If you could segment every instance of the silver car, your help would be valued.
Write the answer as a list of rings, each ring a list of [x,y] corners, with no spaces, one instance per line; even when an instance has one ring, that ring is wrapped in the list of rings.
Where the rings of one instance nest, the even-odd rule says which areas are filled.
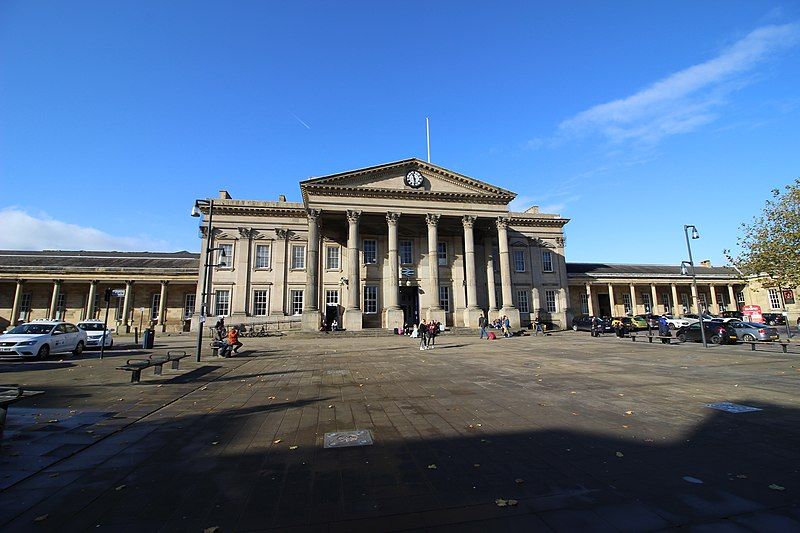
[[[728,324],[735,329],[739,338],[744,342],[761,341],[776,341],[780,339],[777,329],[760,323],[732,321]]]

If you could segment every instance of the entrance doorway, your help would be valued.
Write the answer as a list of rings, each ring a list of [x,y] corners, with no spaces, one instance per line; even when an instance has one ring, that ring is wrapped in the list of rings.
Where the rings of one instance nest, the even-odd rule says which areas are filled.
[[[333,325],[334,321],[336,321],[337,327],[341,330],[341,324],[339,308],[339,304],[327,304],[325,310],[325,321],[326,329],[331,329]]]
[[[399,304],[404,313],[404,324],[419,324],[419,294],[418,287],[414,286],[409,287],[399,287]]]
[[[609,294],[597,294],[598,306],[598,316],[605,317],[612,317],[610,302]]]

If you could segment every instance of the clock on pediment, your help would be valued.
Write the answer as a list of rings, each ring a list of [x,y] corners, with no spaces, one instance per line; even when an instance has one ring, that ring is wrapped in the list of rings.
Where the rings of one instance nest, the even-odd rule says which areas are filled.
[[[411,170],[405,175],[404,182],[407,185],[413,188],[418,188],[422,186],[424,179],[423,175],[419,171],[415,170]]]

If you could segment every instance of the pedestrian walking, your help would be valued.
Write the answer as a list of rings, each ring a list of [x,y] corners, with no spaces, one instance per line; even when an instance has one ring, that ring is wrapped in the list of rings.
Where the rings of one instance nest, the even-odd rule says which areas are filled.
[[[478,338],[482,339],[486,337],[488,341],[488,334],[486,329],[487,325],[487,319],[482,315],[479,317],[478,324],[480,332],[480,337]]]
[[[537,337],[539,333],[545,334],[541,320],[539,316],[537,315],[534,320],[534,335]]]

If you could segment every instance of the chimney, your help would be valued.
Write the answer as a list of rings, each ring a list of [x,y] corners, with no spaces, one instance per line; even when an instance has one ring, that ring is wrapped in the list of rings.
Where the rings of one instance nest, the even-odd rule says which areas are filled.
[[[229,194],[227,190],[221,190],[223,189],[219,190],[219,199],[230,199],[232,198],[230,194]]]
[[[700,264],[701,267],[709,268],[712,267],[711,261],[707,259],[701,261]]]
[[[278,196],[278,202],[285,203],[286,201],[286,196],[282,194]]]
[[[539,211],[539,206],[535,205],[533,206],[532,206],[525,211],[527,213],[533,214],[537,214],[541,211]]]

